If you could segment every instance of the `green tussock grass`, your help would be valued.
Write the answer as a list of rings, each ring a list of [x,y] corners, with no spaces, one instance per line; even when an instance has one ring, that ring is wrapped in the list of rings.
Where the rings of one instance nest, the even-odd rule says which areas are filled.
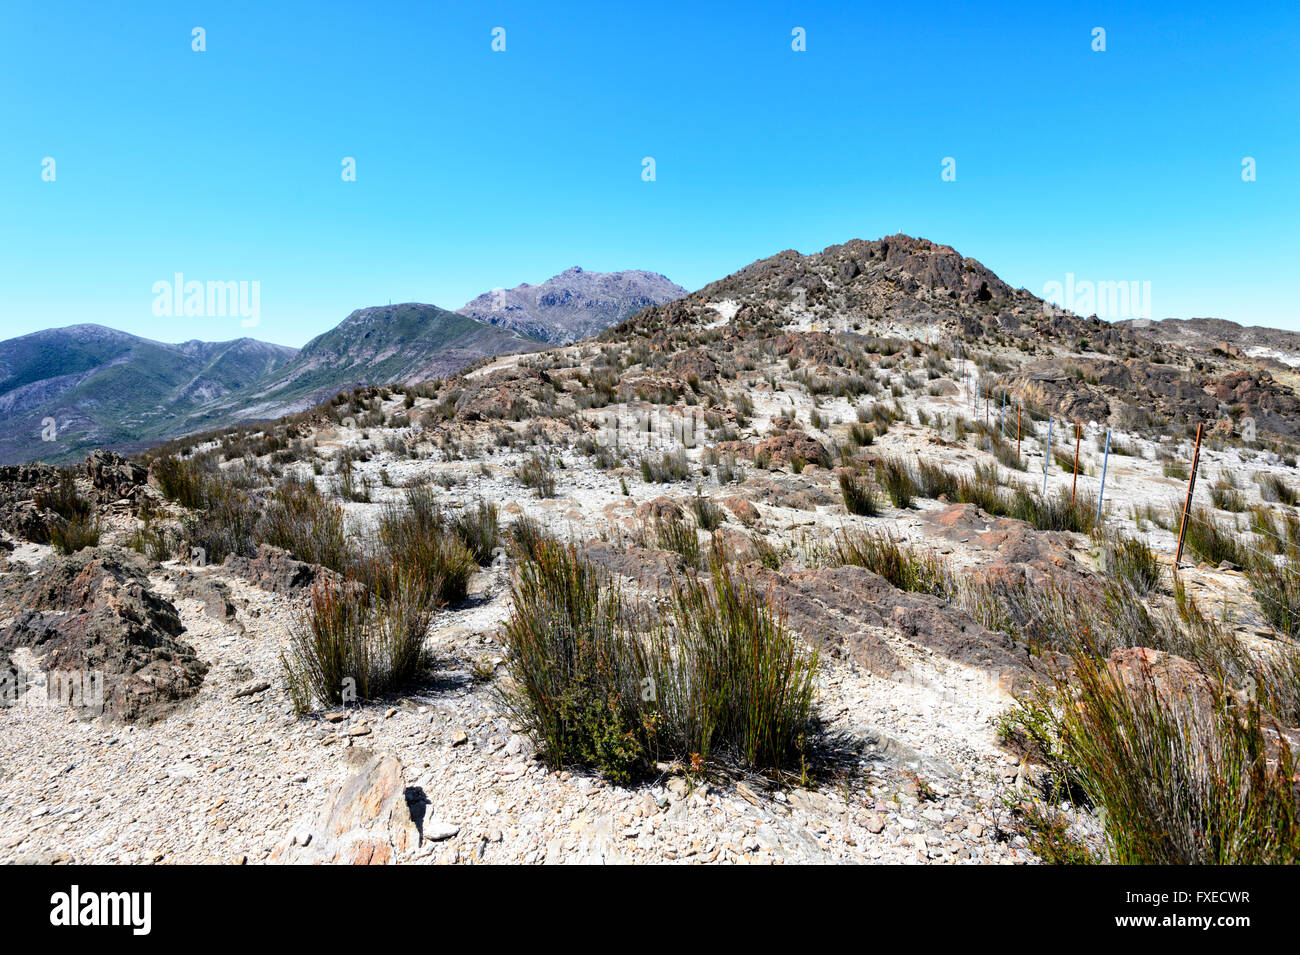
[[[787,769],[798,763],[810,724],[815,656],[801,652],[766,598],[724,564],[715,561],[709,575],[689,574],[677,578],[664,612],[650,619],[628,607],[618,583],[607,573],[582,559],[573,546],[544,541],[520,567],[512,592],[512,611],[504,632],[510,652],[510,685],[502,691],[506,707],[537,741],[544,757],[554,766],[577,764],[596,768],[618,782],[644,774],[656,759],[679,758],[698,766],[719,759],[766,772]]]

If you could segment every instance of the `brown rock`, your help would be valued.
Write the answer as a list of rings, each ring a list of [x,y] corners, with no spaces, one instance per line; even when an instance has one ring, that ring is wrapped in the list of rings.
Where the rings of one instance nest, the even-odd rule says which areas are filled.
[[[654,520],[665,520],[674,521],[681,520],[684,515],[681,506],[666,496],[659,496],[638,506],[637,511],[637,516]]]
[[[128,461],[116,452],[96,448],[85,460],[85,470],[101,502],[108,502],[135,497],[147,486],[148,472],[141,465]]]
[[[773,463],[789,464],[798,458],[807,464],[815,464],[825,467],[829,465],[830,457],[824,446],[816,439],[801,431],[791,431],[762,440],[754,448],[753,456],[757,459],[765,457]]]
[[[418,849],[422,842],[422,828],[427,803],[422,791],[406,787],[403,764],[395,757],[377,755],[362,749],[348,750],[348,760],[353,772],[311,823],[297,827],[292,835],[272,853],[271,860],[278,863],[372,865],[394,862]]]
[[[697,378],[701,380],[712,380],[718,377],[718,369],[716,363],[711,359],[704,348],[697,347],[684,350],[675,354],[669,362],[669,370],[684,379]]]
[[[761,514],[753,503],[743,498],[731,496],[721,499],[721,502],[739,521],[747,526],[752,526],[760,522]]]
[[[1007,635],[988,630],[938,597],[902,592],[881,577],[861,567],[843,566],[790,573],[767,572],[773,600],[784,610],[789,626],[811,643],[831,653],[847,655],[875,674],[892,677],[904,668],[889,644],[900,636],[959,662],[979,666],[1002,676],[1013,687],[1034,679],[1034,660]]]

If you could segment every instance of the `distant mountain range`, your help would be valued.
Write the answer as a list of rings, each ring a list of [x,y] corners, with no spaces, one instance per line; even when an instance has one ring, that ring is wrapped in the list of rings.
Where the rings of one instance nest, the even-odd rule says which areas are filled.
[[[244,389],[293,360],[297,350],[247,338],[217,343],[192,341],[176,344],[159,343],[91,323],[43,331],[0,342],[0,414],[9,426],[0,433],[0,462],[11,463],[40,458],[53,461],[75,456],[84,449],[100,446],[131,450],[143,440],[168,434],[171,426],[208,403]]]
[[[358,385],[415,382],[448,375],[486,356],[536,350],[589,335],[628,318],[641,308],[664,303],[685,293],[662,275],[639,271],[596,273],[573,268],[543,283],[479,296],[457,312],[417,303],[361,308],[299,350],[246,338],[228,342],[159,343],[91,323],[51,329],[0,342],[0,414],[11,425],[0,434],[0,463],[74,460],[97,446],[131,452],[181,435],[242,422],[270,419],[311,407],[335,393]]]
[[[446,376],[485,356],[543,349],[546,343],[507,329],[495,327],[433,305],[406,303],[358,309],[336,327],[308,342],[291,361],[258,379],[253,385],[214,400],[187,419],[185,431],[200,430],[233,420],[262,420],[313,407],[324,398],[358,385],[415,382]]]
[[[605,273],[588,272],[574,267],[538,285],[522,284],[512,289],[498,289],[479,296],[458,310],[460,314],[552,344],[566,344],[587,337],[621,321],[647,307],[664,303],[684,296],[687,291],[660,274],[634,270]]]

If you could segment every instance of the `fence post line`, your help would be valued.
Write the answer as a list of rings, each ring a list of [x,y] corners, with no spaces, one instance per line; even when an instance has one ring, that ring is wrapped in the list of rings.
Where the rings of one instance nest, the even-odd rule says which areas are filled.
[[[1101,520],[1105,481],[1107,472],[1111,432],[1109,428],[1107,429],[1102,473],[1097,506],[1096,522],[1100,524]]]
[[[1190,517],[1190,511],[1199,461],[1199,456],[1204,422],[1199,422],[1198,427],[1195,448],[1192,462],[1191,471],[1189,475],[1187,492],[1180,529],[1174,565],[1175,570],[1179,567],[1184,546],[1187,526]]]

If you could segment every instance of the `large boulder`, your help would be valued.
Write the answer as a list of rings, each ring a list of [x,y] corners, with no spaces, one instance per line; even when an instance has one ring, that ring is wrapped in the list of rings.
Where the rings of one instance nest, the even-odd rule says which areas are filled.
[[[99,500],[104,503],[135,499],[147,487],[148,471],[143,466],[126,460],[118,453],[98,448],[85,459],[85,471],[97,493]]]
[[[455,403],[454,409],[457,420],[470,421],[511,418],[518,420],[532,417],[546,400],[555,398],[552,380],[545,372],[521,367],[510,367],[468,380]]]
[[[16,615],[0,633],[0,653],[28,647],[53,685],[66,679],[80,679],[82,687],[97,687],[94,697],[75,701],[86,716],[102,714],[123,722],[153,722],[166,716],[182,701],[196,693],[208,669],[189,644],[177,639],[184,629],[174,605],[150,590],[145,561],[136,553],[99,546],[45,560],[31,577],[10,578],[0,593],[0,609]]]

